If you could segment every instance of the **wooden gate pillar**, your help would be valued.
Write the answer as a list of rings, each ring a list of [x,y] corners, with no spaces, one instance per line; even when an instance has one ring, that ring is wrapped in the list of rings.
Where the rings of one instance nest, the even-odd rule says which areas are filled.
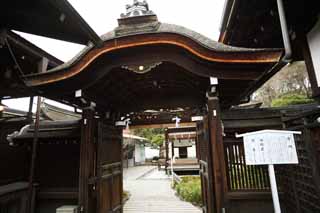
[[[174,145],[174,140],[169,141],[171,142],[171,160],[173,160],[174,154],[175,156]]]
[[[91,185],[89,179],[95,176],[95,164],[96,148],[94,139],[95,137],[95,124],[94,113],[95,115],[94,109],[88,108],[83,110],[83,116],[81,122],[81,131],[80,154],[80,159],[79,182],[79,212],[84,213],[94,213],[95,211],[94,192],[93,194],[94,187]]]
[[[196,157],[199,162],[200,156],[200,147],[198,138],[196,135],[195,140],[196,153]]]
[[[222,213],[224,207],[224,201],[225,193],[227,190],[226,179],[225,160],[223,144],[223,134],[219,102],[219,99],[216,93],[209,93],[208,96],[208,114],[209,136],[210,144],[209,148],[211,149],[212,167],[212,172],[214,191],[215,197],[214,195],[215,201],[215,213]]]
[[[165,171],[167,175],[168,173],[168,168],[169,152],[169,138],[167,129],[166,128],[165,135]]]

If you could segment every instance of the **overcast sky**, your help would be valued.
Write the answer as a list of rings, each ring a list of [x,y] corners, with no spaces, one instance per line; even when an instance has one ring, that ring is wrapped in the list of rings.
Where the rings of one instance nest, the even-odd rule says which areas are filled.
[[[187,0],[148,0],[149,7],[153,12],[157,14],[159,21],[183,26],[198,32],[214,40],[218,40],[220,23],[225,0],[199,0],[195,1]],[[132,4],[133,0],[69,0],[69,1],[94,30],[99,36],[114,29],[117,25],[117,19],[119,18],[121,13],[125,13],[125,4]],[[80,51],[83,47],[81,45],[69,43],[23,33],[18,33],[36,45],[63,61],[68,61]],[[25,100],[21,101],[5,101],[4,103],[14,108],[25,110],[28,108]]]

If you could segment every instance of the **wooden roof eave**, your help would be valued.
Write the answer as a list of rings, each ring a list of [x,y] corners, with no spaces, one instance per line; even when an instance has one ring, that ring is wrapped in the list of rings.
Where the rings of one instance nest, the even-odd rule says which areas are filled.
[[[137,47],[151,47],[165,45],[170,46],[174,48],[181,49],[188,52],[192,55],[201,60],[205,61],[210,64],[221,64],[226,65],[231,64],[248,65],[277,63],[282,55],[282,49],[259,49],[255,50],[242,48],[232,48],[224,50],[215,50],[202,46],[197,42],[189,38],[182,35],[167,33],[149,34],[129,36],[105,41],[103,45],[99,48],[86,47],[84,53],[80,53],[78,57],[65,64],[45,73],[29,75],[25,76],[26,82],[27,85],[32,87],[36,86],[40,86],[65,80],[76,76],[80,74],[90,67],[95,61],[104,56],[118,51],[131,49]],[[166,54],[163,54],[163,59],[170,60],[170,58],[166,58]],[[113,62],[110,62],[111,67]],[[229,73],[225,72],[226,76]]]
[[[225,43],[225,40],[228,35],[227,34],[229,33],[228,28],[230,21],[233,21],[233,16],[235,16],[236,12],[235,12],[237,8],[238,4],[237,0],[226,0],[225,3],[224,11],[223,11],[221,24],[220,29],[219,42]]]

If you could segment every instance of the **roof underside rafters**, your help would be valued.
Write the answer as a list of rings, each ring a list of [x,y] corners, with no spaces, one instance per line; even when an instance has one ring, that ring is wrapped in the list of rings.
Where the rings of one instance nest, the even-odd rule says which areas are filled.
[[[84,20],[70,4],[67,0],[48,0],[44,1],[40,0],[23,1],[15,0],[6,0],[2,2],[5,6],[0,15],[0,28],[5,28],[9,30],[15,30],[38,35],[52,38],[86,45],[91,41],[96,44],[100,44],[101,40],[97,34],[93,30]]]
[[[48,59],[48,69],[51,69],[57,66],[62,64],[63,62],[34,45],[18,35],[10,31],[2,30],[0,33],[0,58],[1,56],[0,65],[0,97],[9,98],[28,96],[32,94],[31,90],[24,85],[22,76],[25,75],[39,72],[39,65],[40,61],[44,58]]]
[[[283,48],[283,43],[282,36],[277,5],[277,0],[251,0],[250,3],[246,0],[228,0],[228,6],[224,14],[219,41],[233,46],[253,48]],[[302,55],[300,46],[298,39],[306,33],[310,31],[316,22],[320,11],[317,0],[302,1],[296,0],[283,0],[288,29],[290,34],[292,47],[294,50],[293,58],[297,60],[302,60]]]

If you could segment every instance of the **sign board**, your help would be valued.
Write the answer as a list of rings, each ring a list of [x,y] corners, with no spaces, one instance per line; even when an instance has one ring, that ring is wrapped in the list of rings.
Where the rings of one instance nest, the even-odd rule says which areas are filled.
[[[314,27],[307,35],[307,39],[311,55],[313,65],[315,73],[317,84],[318,87],[320,87],[320,20],[319,20]]]
[[[298,160],[294,138],[293,134],[302,134],[299,132],[288,131],[272,130],[264,130],[262,131],[253,132],[240,135],[237,135],[237,137],[243,137],[244,139],[245,160],[247,165],[260,165],[283,164],[298,164]]]
[[[192,147],[193,143],[193,141],[188,139],[181,139],[179,140],[174,140],[174,146],[175,148],[182,147]]]
[[[274,212],[281,213],[280,203],[278,193],[276,180],[274,168],[274,164],[298,164],[298,159],[295,144],[294,138],[293,134],[301,134],[301,132],[295,131],[268,130],[259,131],[237,135],[236,137],[244,137],[244,145],[245,153],[246,165],[268,165],[268,169],[271,189],[273,202],[274,206]]]

